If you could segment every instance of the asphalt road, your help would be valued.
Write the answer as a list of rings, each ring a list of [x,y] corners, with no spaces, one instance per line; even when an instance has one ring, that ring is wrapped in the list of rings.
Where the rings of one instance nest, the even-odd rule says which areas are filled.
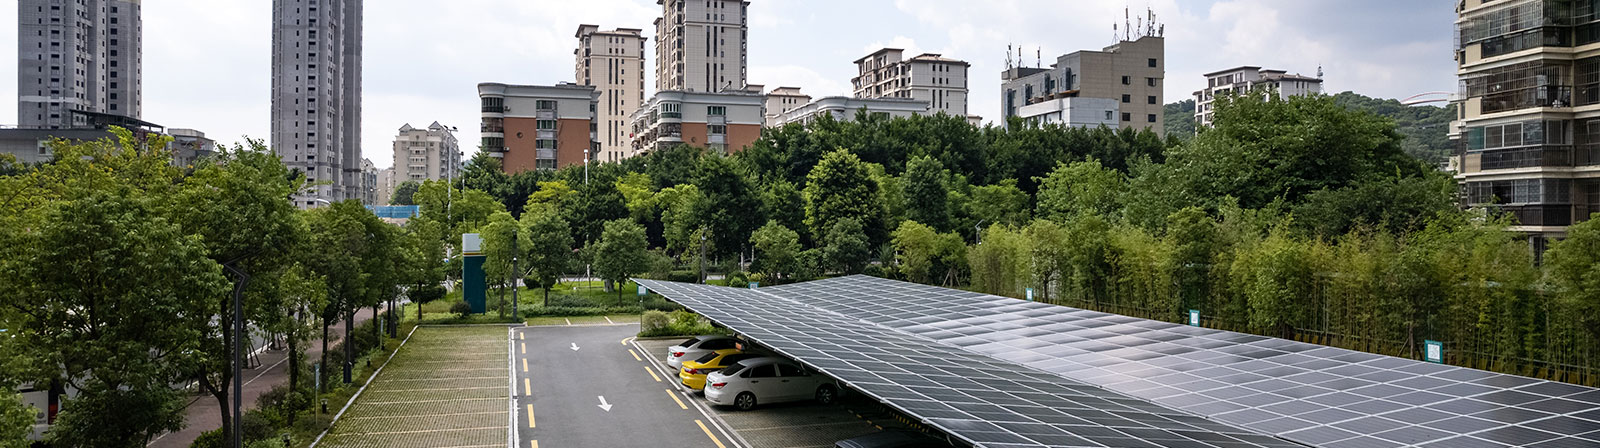
[[[711,418],[676,387],[676,377],[668,378],[652,367],[644,357],[657,354],[639,353],[623,341],[638,333],[637,324],[596,326],[537,326],[517,328],[513,352],[515,425],[519,437],[518,448],[605,447],[627,448],[694,447],[736,448]],[[610,407],[609,411],[601,407],[601,396]]]

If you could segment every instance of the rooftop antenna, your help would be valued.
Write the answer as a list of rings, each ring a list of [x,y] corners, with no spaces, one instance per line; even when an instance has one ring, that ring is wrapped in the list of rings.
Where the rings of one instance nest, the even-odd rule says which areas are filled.
[[[1036,49],[1036,68],[1042,68],[1042,46],[1038,46]]]
[[[1131,20],[1130,12],[1129,8],[1125,7],[1125,21],[1123,25],[1124,29],[1124,40],[1131,40],[1131,34],[1132,30],[1131,25]]]
[[[1317,70],[1317,77],[1318,79],[1322,79],[1324,77],[1323,68],[1319,63],[1319,66]]]
[[[1119,41],[1121,35],[1117,24],[1113,23],[1113,43]]]
[[[1008,48],[1006,54],[1006,68],[1009,69],[1013,68],[1012,53],[1012,49],[1013,45],[1008,43]]]

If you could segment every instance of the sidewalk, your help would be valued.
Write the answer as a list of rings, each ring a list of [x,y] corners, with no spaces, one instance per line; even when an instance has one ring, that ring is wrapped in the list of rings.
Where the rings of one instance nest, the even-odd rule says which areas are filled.
[[[194,397],[185,410],[185,427],[179,431],[165,434],[152,441],[147,448],[186,448],[203,433],[221,427],[221,417],[217,401],[214,396],[202,392]],[[260,367],[244,370],[243,403],[247,411],[254,408],[257,398],[274,387],[288,382],[288,353],[286,349],[264,351],[259,355]],[[320,356],[322,349],[320,338],[306,343],[304,359],[315,360]],[[342,340],[344,328],[342,323],[330,328],[330,347]],[[357,327],[374,317],[371,309],[367,308],[355,314]],[[303,377],[301,381],[314,381],[309,377]]]

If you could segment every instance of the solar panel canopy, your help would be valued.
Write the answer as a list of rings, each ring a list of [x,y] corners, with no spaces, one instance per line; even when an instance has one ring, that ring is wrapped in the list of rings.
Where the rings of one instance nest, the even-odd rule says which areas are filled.
[[[1600,447],[1600,389],[1379,355],[1267,337],[1195,327],[864,276],[853,276],[764,288],[760,292],[930,340],[946,347],[1005,361],[1207,419],[1316,447]]]
[[[781,354],[794,359],[958,439],[982,448],[1041,447],[1295,447],[1299,445],[1232,425],[1219,422],[1018,364],[945,344],[938,341],[776,295],[754,290],[642,280],[641,284]]]

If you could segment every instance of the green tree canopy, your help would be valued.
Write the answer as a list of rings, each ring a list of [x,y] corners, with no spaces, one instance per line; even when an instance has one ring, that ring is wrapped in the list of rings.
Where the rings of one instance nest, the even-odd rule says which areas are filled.
[[[600,239],[594,249],[594,268],[601,278],[613,284],[620,303],[623,283],[633,276],[645,271],[648,267],[647,262],[647,243],[643,228],[629,219],[619,219],[606,222]]]
[[[413,197],[420,186],[419,182],[407,180],[398,185],[393,192],[390,201],[390,205],[397,205],[401,206],[416,205]]]
[[[796,258],[802,249],[797,232],[783,226],[774,220],[769,220],[766,225],[758,229],[751,235],[750,242],[756,250],[756,259],[752,266],[752,270],[764,273],[768,278],[776,279],[782,274],[793,274],[796,269]]]
[[[910,159],[905,167],[905,197],[907,205],[907,218],[926,225],[940,231],[951,231],[950,219],[951,212],[947,192],[947,174],[942,165],[931,157],[924,156]]]
[[[858,157],[844,150],[836,150],[826,155],[809,174],[803,194],[805,201],[806,223],[812,234],[820,240],[829,228],[840,219],[853,218],[861,222],[870,242],[884,242],[884,211],[877,185],[872,179],[866,165]]]

